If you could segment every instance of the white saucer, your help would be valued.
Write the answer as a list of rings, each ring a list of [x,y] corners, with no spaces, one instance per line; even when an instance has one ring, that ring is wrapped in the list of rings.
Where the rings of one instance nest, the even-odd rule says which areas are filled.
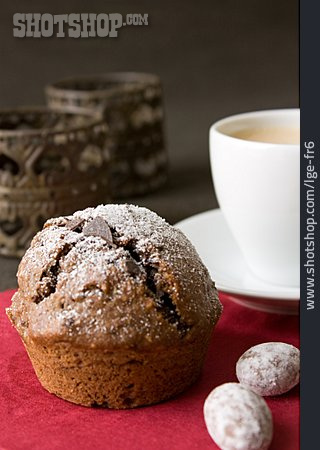
[[[185,233],[187,237],[191,240],[216,283],[218,290],[228,293],[229,298],[248,307],[265,311],[292,314],[297,314],[299,309],[300,288],[294,287],[289,287],[274,285],[258,279],[250,270],[245,261],[227,225],[220,209],[217,209],[201,213],[186,219],[174,225]]]

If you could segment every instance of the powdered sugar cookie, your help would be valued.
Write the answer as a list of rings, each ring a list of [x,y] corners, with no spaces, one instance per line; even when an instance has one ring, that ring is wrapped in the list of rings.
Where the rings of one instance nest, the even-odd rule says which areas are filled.
[[[207,398],[204,405],[204,415],[206,426],[211,437],[222,450],[267,450],[272,440],[273,429],[272,415],[264,399],[257,395],[240,384],[236,383],[226,383],[214,389]]]
[[[263,396],[278,395],[282,394],[288,391],[299,382],[300,366],[300,352],[296,347],[282,342],[270,342],[257,345],[246,351],[239,359],[236,366],[236,372],[239,382],[256,393]]]

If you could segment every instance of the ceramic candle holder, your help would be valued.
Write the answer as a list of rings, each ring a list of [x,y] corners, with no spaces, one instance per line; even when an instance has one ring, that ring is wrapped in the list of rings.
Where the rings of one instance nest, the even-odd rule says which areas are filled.
[[[108,146],[112,149],[111,176],[111,184],[113,196],[118,198],[144,194],[154,190],[165,183],[167,176],[167,156],[164,139],[163,122],[162,90],[160,80],[156,75],[139,73],[124,72],[122,73],[111,73],[90,77],[82,77],[66,79],[55,83],[46,88],[46,96],[49,107],[66,111],[76,111],[80,108],[88,108],[99,112],[104,118],[110,129],[110,133],[108,137]]]
[[[26,108],[28,109],[0,110],[0,255],[21,256],[35,233],[40,229],[47,218],[71,213],[78,209],[109,201],[108,168],[107,127],[98,115],[88,111],[75,114],[58,112],[43,108]]]

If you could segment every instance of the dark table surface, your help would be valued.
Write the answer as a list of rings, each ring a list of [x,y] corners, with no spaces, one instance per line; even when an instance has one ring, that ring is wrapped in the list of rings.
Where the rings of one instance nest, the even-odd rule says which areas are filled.
[[[1,5],[0,26],[0,56],[2,61],[0,76],[0,107],[8,107],[44,103],[43,86],[54,80],[73,75],[128,70],[154,72],[160,75],[164,83],[168,148],[170,161],[170,178],[166,187],[153,194],[127,201],[153,209],[172,223],[199,212],[217,207],[209,168],[208,131],[211,123],[224,116],[244,111],[284,107],[296,107],[298,103],[298,2],[290,0],[226,0],[222,1],[202,0],[196,2],[174,1],[148,2],[144,0],[124,0],[120,2],[98,0],[90,2],[90,11],[85,1],[73,0],[52,2],[36,0],[27,6],[22,0],[15,0]],[[92,39],[47,38],[38,39],[28,38],[18,39],[12,37],[12,14],[23,11],[58,14],[76,12],[94,12],[149,13],[149,25],[144,27],[128,27],[120,29],[118,38]],[[0,291],[16,285],[15,274],[19,260],[0,257]]]

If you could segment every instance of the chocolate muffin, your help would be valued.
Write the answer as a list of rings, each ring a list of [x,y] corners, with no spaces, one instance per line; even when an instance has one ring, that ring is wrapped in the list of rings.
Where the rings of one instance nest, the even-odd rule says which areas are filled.
[[[35,237],[20,264],[18,272],[19,289],[12,299],[12,305],[6,312],[20,335],[40,382],[45,389],[68,401],[87,406],[102,406],[120,409],[156,403],[180,393],[195,381],[200,373],[211,333],[221,313],[221,305],[213,282],[193,246],[183,234],[150,210],[130,205],[103,205],[77,212],[72,216],[50,219]]]

